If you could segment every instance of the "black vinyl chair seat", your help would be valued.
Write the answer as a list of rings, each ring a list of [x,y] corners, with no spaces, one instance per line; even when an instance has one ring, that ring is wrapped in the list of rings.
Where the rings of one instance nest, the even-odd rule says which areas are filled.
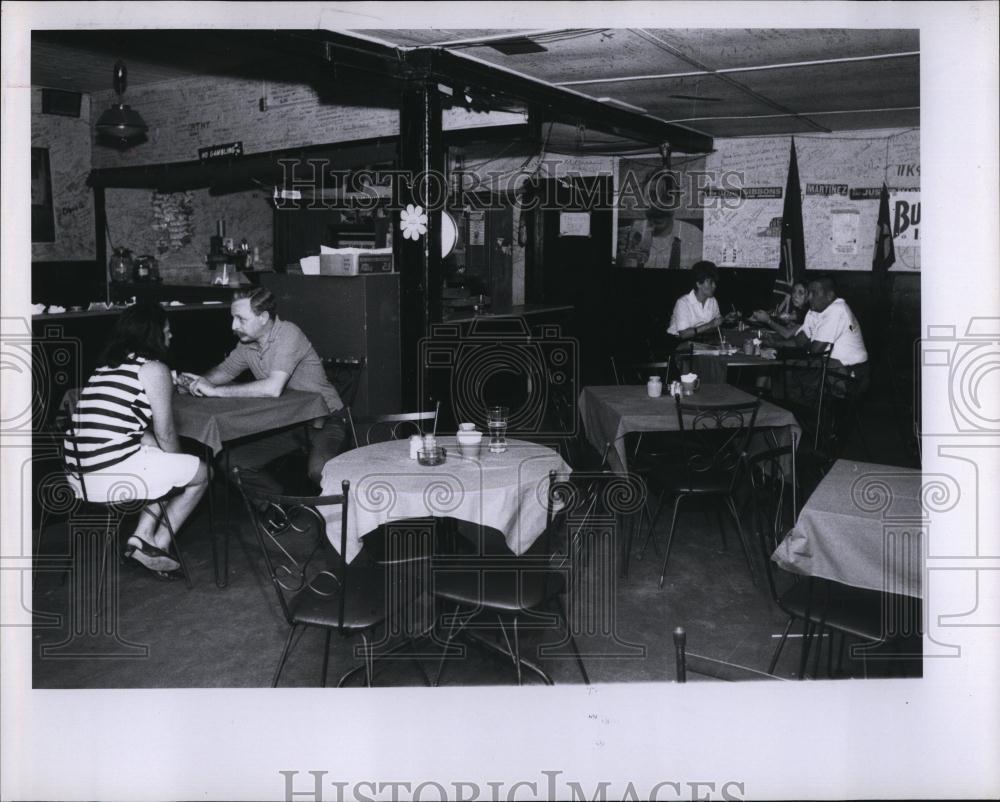
[[[236,483],[244,499],[264,565],[278,598],[278,603],[290,629],[272,681],[275,688],[299,627],[310,626],[322,628],[326,635],[320,684],[325,687],[331,634],[335,632],[344,637],[360,636],[364,645],[364,664],[353,668],[342,676],[338,685],[343,685],[350,676],[364,669],[367,686],[371,686],[376,659],[369,636],[390,617],[410,603],[417,591],[411,587],[399,588],[399,582],[387,580],[385,566],[359,562],[348,564],[345,560],[350,482],[342,481],[342,494],[315,497],[278,495],[250,491],[243,485],[238,470],[234,470]],[[297,526],[276,534],[263,521],[263,512],[269,505],[279,505]],[[327,523],[319,507],[339,507],[339,550],[333,548],[327,537]]]
[[[521,622],[547,616],[545,608],[550,605],[556,608],[557,617],[567,628],[567,636],[585,684],[590,682],[562,604],[561,594],[567,590],[572,563],[567,558],[577,538],[583,551],[592,538],[587,531],[592,495],[567,481],[558,481],[553,470],[548,477],[546,529],[525,554],[517,557],[504,547],[502,554],[499,539],[484,529],[479,553],[436,562],[433,574],[433,596],[453,608],[446,646],[476,618],[478,629],[489,616],[495,621],[485,625],[502,635],[506,648],[469,633],[469,637],[512,660],[520,685],[523,667],[533,671],[548,685],[553,681],[542,668],[521,656],[518,635]],[[444,654],[439,666],[435,685],[440,679],[445,662]],[[574,533],[570,532],[569,520],[574,520]]]
[[[719,470],[712,470],[696,473],[689,472],[686,467],[675,465],[666,465],[656,468],[654,480],[657,485],[666,489],[668,493],[682,493],[686,495],[711,494],[726,494],[732,485],[733,477],[731,472]]]
[[[296,622],[307,625],[339,628],[345,635],[377,627],[387,616],[386,571],[373,567],[353,569],[349,574],[347,587],[343,589],[347,599],[345,604],[343,620],[339,620],[338,603],[341,590],[340,582],[330,574],[313,581],[312,586],[293,595],[289,601],[289,612]]]
[[[434,574],[434,593],[436,597],[450,603],[466,606],[473,606],[485,601],[492,610],[511,614],[523,612],[525,608],[538,607],[552,597],[566,591],[566,578],[564,572],[553,571],[540,567],[536,570],[526,570],[508,563],[508,567],[458,568],[438,567]]]

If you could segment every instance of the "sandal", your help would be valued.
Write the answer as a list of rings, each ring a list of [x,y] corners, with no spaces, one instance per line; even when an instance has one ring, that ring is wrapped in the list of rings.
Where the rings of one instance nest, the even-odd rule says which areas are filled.
[[[135,545],[128,543],[124,556],[132,558],[151,571],[156,574],[163,574],[176,571],[180,568],[180,563],[165,551],[148,543],[140,538],[133,535],[130,539],[138,540],[141,545]]]

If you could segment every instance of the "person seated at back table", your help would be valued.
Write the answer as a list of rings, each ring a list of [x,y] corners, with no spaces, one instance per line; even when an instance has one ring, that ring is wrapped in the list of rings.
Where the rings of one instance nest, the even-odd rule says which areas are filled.
[[[848,391],[848,382],[854,380],[852,391],[857,394],[864,392],[869,382],[868,356],[859,323],[847,303],[837,295],[836,283],[832,277],[824,276],[809,282],[809,309],[802,324],[793,337],[775,344],[782,346],[801,347],[812,353],[820,353],[832,346],[828,369],[829,386],[835,395],[844,396]]]
[[[174,385],[167,362],[171,331],[165,311],[157,304],[139,303],[125,310],[116,321],[110,340],[98,360],[99,365],[79,394],[64,445],[69,483],[76,495],[97,503],[119,499],[122,488],[131,485],[137,498],[158,499],[175,487],[183,490],[165,503],[165,513],[175,534],[190,515],[207,488],[207,468],[197,457],[182,453],[174,425],[172,404]],[[166,552],[170,546],[170,532],[157,507],[148,506],[142,509],[133,534],[128,538],[125,554],[160,576],[179,569],[180,563]]]
[[[796,282],[793,286],[790,298],[788,311],[780,314],[776,311],[772,313],[762,310],[755,310],[750,317],[751,322],[766,326],[785,339],[792,339],[802,326],[809,309],[809,292],[807,286],[802,282]]]
[[[328,379],[319,356],[298,325],[277,317],[277,302],[272,292],[264,287],[238,294],[231,304],[232,328],[240,342],[223,362],[191,382],[187,390],[194,396],[243,397],[279,397],[285,388],[322,394],[329,411],[328,416],[314,420],[307,430],[308,477],[319,488],[324,464],[338,454],[346,434],[344,407],[337,391]],[[266,469],[267,463],[298,450],[303,446],[300,427],[265,434],[227,449],[230,469],[239,468],[242,484],[252,491],[281,494],[283,487]],[[269,510],[270,524],[274,529],[285,528],[287,521],[279,510]],[[233,382],[247,369],[255,376],[253,381],[242,383]],[[282,427],[281,420],[274,420],[274,428]]]
[[[718,274],[716,265],[709,261],[699,261],[692,266],[691,270],[694,287],[689,293],[680,297],[675,303],[667,331],[669,335],[685,340],[713,331],[723,324],[724,319],[721,315],[715,296]]]

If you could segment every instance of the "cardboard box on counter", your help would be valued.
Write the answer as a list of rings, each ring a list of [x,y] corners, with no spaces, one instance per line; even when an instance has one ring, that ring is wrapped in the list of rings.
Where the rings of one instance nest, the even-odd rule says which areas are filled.
[[[372,249],[346,248],[340,250],[324,247],[319,258],[321,275],[352,276],[376,273],[390,273],[394,271],[392,248]]]

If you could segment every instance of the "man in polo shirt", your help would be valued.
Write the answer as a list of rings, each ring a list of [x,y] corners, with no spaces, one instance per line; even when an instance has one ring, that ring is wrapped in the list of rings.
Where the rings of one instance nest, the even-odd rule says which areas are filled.
[[[828,369],[832,389],[836,395],[844,395],[848,390],[848,379],[854,379],[853,391],[859,393],[865,390],[869,382],[868,357],[859,323],[847,303],[837,296],[837,289],[833,278],[826,276],[809,282],[809,310],[795,338],[797,344],[817,353],[832,345]]]
[[[231,304],[232,328],[240,342],[223,362],[192,382],[188,391],[197,396],[246,397],[278,397],[285,388],[320,393],[323,397],[330,412],[327,417],[318,419],[308,429],[308,477],[319,487],[323,466],[338,453],[346,433],[342,402],[336,390],[327,378],[321,360],[305,335],[295,324],[277,317],[277,304],[274,295],[266,288],[258,288],[238,296]],[[280,483],[264,469],[269,462],[301,448],[301,430],[293,429],[266,435],[228,449],[230,468],[239,468],[242,483],[255,491],[283,493]],[[247,369],[254,375],[254,381],[233,383]]]
[[[837,296],[836,285],[832,277],[824,276],[811,281],[808,286],[810,308],[794,337],[790,339],[773,341],[773,345],[807,349],[813,353],[820,353],[832,346],[827,372],[827,387],[835,396],[844,397],[849,393],[860,395],[867,389],[870,379],[867,361],[868,357],[858,321],[845,301]],[[819,373],[804,372],[799,378],[800,388],[788,383],[788,390],[791,396],[809,395],[819,386]]]

